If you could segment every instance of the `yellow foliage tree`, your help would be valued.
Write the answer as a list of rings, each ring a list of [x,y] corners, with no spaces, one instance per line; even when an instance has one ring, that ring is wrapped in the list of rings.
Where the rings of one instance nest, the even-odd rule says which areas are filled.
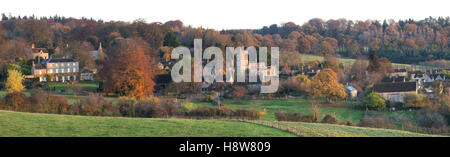
[[[315,75],[313,78],[311,82],[311,93],[314,97],[319,98],[326,98],[327,102],[328,102],[332,99],[343,99],[347,97],[347,95],[343,89],[343,85],[338,83],[336,73],[331,69],[327,68]]]
[[[8,76],[7,80],[6,85],[7,90],[9,93],[22,91],[24,89],[23,82],[24,77],[23,76],[18,70],[10,69],[8,71]]]

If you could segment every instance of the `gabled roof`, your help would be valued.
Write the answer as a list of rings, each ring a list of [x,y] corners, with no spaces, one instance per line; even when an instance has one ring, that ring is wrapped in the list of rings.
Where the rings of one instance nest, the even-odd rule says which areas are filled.
[[[405,77],[403,76],[399,76],[397,77],[385,77],[380,81],[383,82],[405,82]]]
[[[381,83],[375,84],[373,88],[374,92],[382,93],[387,92],[407,92],[416,91],[417,89],[417,83],[415,82],[399,82],[395,83]]]

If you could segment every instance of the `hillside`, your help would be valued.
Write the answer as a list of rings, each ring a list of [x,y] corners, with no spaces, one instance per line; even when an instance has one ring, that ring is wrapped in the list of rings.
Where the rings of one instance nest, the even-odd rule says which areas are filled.
[[[416,133],[398,130],[385,129],[373,128],[360,127],[339,125],[329,124],[313,123],[291,122],[282,122],[260,121],[249,121],[249,122],[266,126],[270,126],[284,130],[288,130],[300,136],[305,137],[427,137],[438,136],[436,135],[432,135]]]
[[[170,119],[131,118],[111,117],[76,116],[68,115],[41,114],[35,113],[25,113],[0,110],[0,136],[41,137],[133,137],[211,137],[274,137],[292,137],[296,135],[278,129],[249,123],[234,121],[210,120],[192,120]]]
[[[0,111],[0,136],[11,137],[11,136],[52,137],[139,137],[147,136],[152,137],[219,137],[292,137],[297,136],[284,130],[284,128],[294,128],[297,135],[302,136],[319,136],[317,137],[329,136],[333,137],[338,136],[356,136],[360,137],[385,136],[405,137],[412,136],[432,136],[429,135],[393,130],[353,127],[337,125],[304,123],[257,121],[248,122],[217,120],[194,120],[172,119],[131,118],[111,117],[98,117],[80,116],[62,115],[26,113],[7,111]],[[271,124],[278,124],[282,126],[275,128],[262,122],[267,122]]]

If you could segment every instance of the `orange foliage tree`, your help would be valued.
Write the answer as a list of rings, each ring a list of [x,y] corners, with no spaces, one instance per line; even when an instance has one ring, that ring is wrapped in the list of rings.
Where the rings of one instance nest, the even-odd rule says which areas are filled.
[[[347,95],[343,89],[343,85],[338,83],[337,75],[336,74],[332,69],[327,68],[315,75],[313,78],[311,82],[311,93],[314,97],[319,98],[326,98],[327,102],[328,102],[332,99],[343,99],[347,97]]]
[[[145,42],[141,42],[141,40],[131,39],[121,39],[116,41],[116,43],[111,49],[110,56],[109,56],[105,65],[100,74],[105,82],[104,87],[105,92],[117,93],[116,94],[128,96],[134,98],[143,98],[150,95],[153,95],[153,88],[155,84],[153,80],[154,74],[155,71],[150,68],[155,66],[155,61],[151,59],[150,60],[151,56],[147,55],[146,51],[149,51],[148,46]]]

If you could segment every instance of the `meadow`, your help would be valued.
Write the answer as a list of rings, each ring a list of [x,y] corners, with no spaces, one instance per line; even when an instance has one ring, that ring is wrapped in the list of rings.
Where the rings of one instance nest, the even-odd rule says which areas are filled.
[[[299,137],[391,137],[410,137],[435,136],[396,130],[355,127],[338,125],[314,123],[282,122],[277,122],[260,120],[256,121],[220,120],[202,120],[180,119],[142,118],[106,117],[64,115],[17,112],[0,110],[0,136],[5,137]],[[284,128],[290,128],[296,130],[294,132],[283,129]]]
[[[25,113],[0,110],[0,136],[9,137],[66,137],[226,137],[293,137],[297,135],[282,130],[262,125],[236,121],[210,120],[196,120],[174,119],[142,118],[106,117],[82,116],[47,114],[29,113]]]

